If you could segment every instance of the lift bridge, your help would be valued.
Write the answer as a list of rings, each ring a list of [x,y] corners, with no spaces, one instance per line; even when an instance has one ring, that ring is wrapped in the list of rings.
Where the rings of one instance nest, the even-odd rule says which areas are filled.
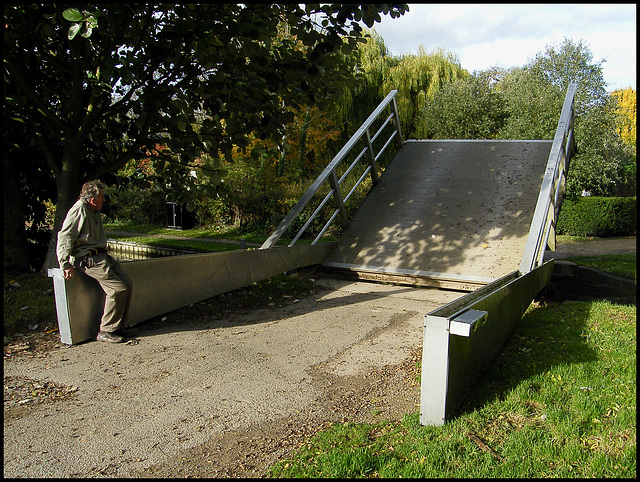
[[[554,140],[403,140],[395,98],[398,91],[391,91],[313,183],[260,249],[169,257],[122,263],[134,284],[130,310],[129,326],[272,276],[311,266],[319,266],[322,272],[414,286],[432,290],[456,290],[461,296],[424,315],[423,335],[420,420],[423,425],[441,425],[450,417],[502,346],[536,295],[546,286],[552,274],[553,260],[544,262],[545,249],[555,250],[555,225],[563,197],[567,169],[575,147],[573,132],[575,84],[569,85]],[[96,282],[84,275],[65,280],[61,269],[51,269],[61,341],[70,345],[93,339],[98,329],[105,296]],[[339,224],[342,234],[337,242],[322,242],[324,237]],[[288,245],[276,244],[284,234],[293,239]],[[386,157],[392,157],[382,174],[380,165]],[[359,195],[362,200],[358,207],[349,205]],[[310,231],[320,231],[310,243]],[[302,225],[295,235],[293,227]]]

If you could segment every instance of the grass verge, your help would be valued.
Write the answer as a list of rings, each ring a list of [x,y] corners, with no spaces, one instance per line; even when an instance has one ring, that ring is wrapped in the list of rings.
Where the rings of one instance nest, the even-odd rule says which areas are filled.
[[[275,464],[269,473],[275,477],[439,477],[636,477],[636,308],[604,302],[571,302],[529,308],[515,332],[455,417],[442,427],[422,427],[417,413],[407,415],[402,423],[352,424],[337,424],[313,438],[291,458]]]
[[[566,258],[567,260],[586,267],[610,273],[622,277],[637,280],[636,275],[636,254],[618,254],[620,255],[594,256],[579,256]]]
[[[36,273],[8,276],[5,272],[4,281],[3,314],[4,340],[5,344],[14,336],[19,333],[44,332],[57,329],[57,321],[52,278],[43,277]]]
[[[218,252],[235,250],[240,249],[240,245],[213,241],[200,241],[192,239],[174,239],[160,237],[140,236],[118,235],[109,235],[107,238],[134,243],[143,246],[151,246],[172,248],[181,249],[188,251],[192,250],[199,252]]]

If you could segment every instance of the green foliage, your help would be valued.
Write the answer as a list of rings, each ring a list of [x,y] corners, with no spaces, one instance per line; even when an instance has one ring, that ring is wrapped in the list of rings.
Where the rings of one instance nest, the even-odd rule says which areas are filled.
[[[366,33],[365,41],[359,44],[354,56],[355,64],[352,69],[357,80],[352,89],[344,89],[335,104],[334,108],[337,115],[337,121],[343,125],[343,138],[345,142],[360,126],[388,92],[382,92],[382,85],[394,60],[390,55],[383,39],[374,30]]]
[[[491,139],[496,138],[498,132],[502,127],[507,116],[503,97],[492,89],[488,79],[474,75],[467,79],[461,79],[444,85],[425,106],[416,122],[416,137],[422,139]]]
[[[585,190],[596,196],[636,196],[636,168],[635,153],[623,140],[620,134],[616,102],[606,92],[602,69],[603,61],[593,62],[593,57],[587,46],[581,41],[575,42],[565,38],[559,46],[549,46],[521,69],[512,69],[496,87],[506,97],[509,115],[505,125],[500,134],[500,138],[553,139],[566,90],[570,82],[578,81],[578,88],[574,102],[575,117],[574,126],[577,151],[569,167],[567,190],[568,196],[578,196]]]
[[[383,12],[395,18],[408,9],[405,4],[373,5],[337,4],[96,4],[77,9],[55,4],[10,5],[4,9],[5,33],[5,118],[11,138],[5,144],[5,150],[35,149],[37,155],[25,157],[31,164],[24,183],[40,169],[51,169],[56,182],[57,206],[53,239],[84,180],[99,178],[109,183],[109,177],[132,159],[152,154],[158,159],[155,172],[160,186],[172,185],[177,200],[189,208],[198,196],[213,194],[220,177],[220,154],[229,157],[234,146],[247,147],[249,136],[279,139],[292,114],[288,107],[328,101],[353,78],[343,63],[362,38],[361,20],[370,28]],[[208,182],[188,183],[190,171],[197,162],[202,175],[211,177]]]
[[[524,66],[508,70],[492,69],[477,73],[473,76],[437,92],[432,101],[427,102],[418,126],[419,137],[524,139],[553,139],[568,85],[573,81],[579,81],[579,86],[575,101],[575,108],[578,116],[589,116],[594,109],[604,106],[606,99],[601,63],[592,63],[592,55],[583,43],[564,39],[560,46],[549,46]],[[580,136],[576,136],[578,143],[582,142]]]
[[[392,88],[399,90],[397,101],[404,137],[531,139],[552,139],[568,83],[578,80],[575,127],[578,152],[570,165],[567,193],[572,197],[586,190],[597,196],[632,196],[636,194],[635,144],[621,138],[619,105],[606,97],[601,67],[583,42],[565,41],[547,48],[522,67],[506,70],[492,69],[469,76],[455,55],[438,50],[394,57],[374,30],[364,31],[355,23],[361,20],[370,28],[385,13],[394,18],[406,11],[406,5],[298,4],[88,5],[76,9],[50,4],[5,7],[5,162],[18,180],[19,192],[11,192],[8,199],[34,218],[31,227],[42,226],[44,201],[56,202],[53,237],[84,180],[97,177],[108,183],[120,181],[113,173],[128,176],[132,187],[149,180],[157,192],[195,212],[203,224],[274,226],[297,199],[292,195],[321,169]],[[120,186],[121,203],[113,203],[119,219],[163,219],[164,202],[145,204],[145,213],[135,212]],[[245,173],[223,182],[229,162],[236,162]],[[623,96],[627,125],[634,108],[629,92]],[[139,164],[132,169],[127,163],[135,159]]]
[[[636,198],[625,197],[621,198],[592,197],[588,196],[577,198],[568,198],[563,201],[557,224],[557,232],[562,235],[603,237],[632,236],[636,234],[636,219],[637,213]]]
[[[124,190],[118,190],[108,187],[105,192],[109,197],[109,202],[111,209],[108,217],[112,222],[125,221],[132,222],[138,224],[166,224],[166,203],[164,195],[160,192],[152,189],[125,188]]]
[[[468,72],[461,67],[458,59],[455,55],[439,49],[429,53],[421,45],[417,55],[406,54],[399,57],[391,56],[382,38],[374,30],[368,32],[368,38],[358,47],[357,82],[351,89],[345,91],[337,103],[337,107],[349,131],[353,133],[391,90],[399,90],[396,99],[404,138],[414,137],[416,119],[427,100],[432,98],[442,87],[458,79],[468,77]]]
[[[307,186],[303,182],[277,178],[276,171],[269,158],[261,157],[256,161],[250,157],[240,157],[229,168],[229,173],[225,181],[227,195],[224,198],[225,211],[233,215],[233,225],[245,230],[266,232],[274,228],[303,194]],[[211,205],[211,200],[203,201],[202,205]],[[206,220],[199,218],[201,225],[205,225]]]
[[[530,71],[535,77],[545,82],[558,92],[564,93],[571,82],[578,82],[578,88],[575,99],[576,116],[579,117],[589,112],[592,108],[602,105],[607,97],[602,69],[603,60],[593,62],[593,56],[588,47],[582,39],[576,42],[565,37],[559,45],[546,45],[544,52],[540,52],[526,65],[526,69]]]
[[[570,164],[566,189],[568,196],[578,196],[585,190],[596,196],[635,196],[637,191],[635,144],[628,140],[633,124],[629,119],[635,112],[635,105],[629,93],[621,92],[614,96],[606,95],[601,62],[593,62],[591,53],[584,43],[565,39],[559,46],[548,46],[526,65],[506,70],[494,68],[483,71],[449,84],[437,91],[419,115],[416,125],[417,138],[542,139],[553,140],[568,85],[573,81],[578,81],[578,89],[574,102],[574,128],[577,151]],[[618,101],[625,103],[623,111]],[[627,140],[621,136],[624,131]]]
[[[418,56],[390,57],[383,40],[372,30],[369,38],[358,46],[361,81],[354,89],[345,89],[340,101],[325,112],[304,108],[298,111],[280,143],[284,150],[278,155],[275,145],[259,144],[259,138],[250,142],[251,156],[235,150],[224,197],[210,197],[198,204],[202,226],[217,219],[240,226],[253,226],[259,230],[273,228],[294,204],[316,172],[302,169],[302,165],[323,167],[339,147],[335,134],[341,118],[351,114],[352,122],[342,125],[342,131],[349,135],[361,124],[353,125],[353,119],[363,120],[393,85],[399,90],[398,104],[404,127],[415,125],[417,138],[553,139],[565,93],[565,84],[575,78],[585,82],[585,90],[576,101],[583,114],[574,120],[578,151],[569,166],[567,193],[569,197],[579,196],[584,189],[597,196],[628,196],[636,193],[635,158],[622,140],[617,129],[616,103],[609,96],[601,96],[601,69],[590,63],[591,55],[583,44],[565,41],[559,49],[551,47],[523,67],[508,70],[492,69],[469,76],[458,69],[456,59],[439,51],[428,55],[422,48]],[[422,102],[427,107],[421,111],[415,107]],[[587,92],[596,95],[596,99],[588,100]],[[411,112],[417,112],[418,117],[413,122]],[[215,214],[208,208],[216,204]]]
[[[616,105],[612,98],[607,98],[601,105],[593,107],[588,113],[576,120],[575,133],[578,151],[569,166],[567,184],[567,192],[569,196],[578,196],[584,189],[595,196],[634,196],[636,192],[636,159],[632,151],[632,147],[625,143],[617,128]]]
[[[503,96],[506,106],[507,115],[503,126],[498,133],[498,139],[553,139],[566,93],[566,87],[563,91],[559,86],[551,85],[545,78],[538,75],[533,70],[526,68],[513,68],[495,88]]]
[[[220,227],[237,226],[240,224],[239,213],[236,205],[233,205],[221,197],[215,197],[202,199],[197,202],[194,214],[197,223],[201,226],[216,226]]]
[[[560,46],[549,46],[525,65],[507,70],[491,69],[481,72],[476,72],[473,76],[437,92],[432,101],[427,103],[420,122],[419,137],[527,139],[553,139],[568,85],[573,81],[578,81],[579,85],[575,100],[575,108],[578,116],[588,116],[606,103],[605,85],[602,73],[601,63],[592,63],[592,55],[583,43],[564,39]]]
[[[97,12],[93,13],[85,10],[81,12],[75,8],[69,8],[63,12],[64,19],[73,23],[69,28],[68,35],[69,40],[73,40],[79,31],[82,37],[88,38],[91,36],[93,29],[98,27],[97,17],[100,15]]]
[[[424,107],[425,103],[445,86],[459,79],[465,78],[469,75],[466,70],[462,69],[456,56],[440,50],[428,53],[421,45],[417,55],[403,55],[389,68],[388,75],[384,80],[382,86],[382,91],[384,95],[394,88],[398,90],[397,102],[404,138],[410,138],[414,137],[416,117]]]

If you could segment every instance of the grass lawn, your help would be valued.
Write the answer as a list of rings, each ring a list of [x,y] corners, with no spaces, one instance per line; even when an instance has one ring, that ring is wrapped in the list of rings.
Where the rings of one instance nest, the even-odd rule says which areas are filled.
[[[277,477],[403,477],[455,478],[478,477],[636,477],[636,307],[617,305],[606,302],[570,302],[529,308],[514,333],[456,416],[442,427],[424,427],[420,425],[418,413],[408,414],[401,423],[355,424],[337,424],[314,437],[290,459],[279,462],[271,468],[271,475]]]
[[[165,243],[162,245],[172,245],[178,247],[195,247],[210,251],[217,251],[216,244],[222,247],[222,243],[215,243],[215,239],[233,240],[237,241],[244,240],[248,243],[262,244],[266,239],[265,235],[242,232],[235,228],[218,230],[207,228],[181,229],[172,229],[150,225],[142,225],[130,223],[104,224],[105,231],[118,231],[132,233],[138,233],[142,236],[134,238],[126,235],[108,235],[109,238],[119,239],[150,244]],[[196,238],[210,240],[211,244],[197,240]],[[283,239],[278,245],[286,245],[288,241]],[[185,238],[177,241],[175,237]],[[233,249],[239,249],[238,243]],[[230,248],[219,249],[225,250]]]
[[[586,267],[610,273],[622,277],[636,280],[636,254],[620,254],[618,255],[608,255],[605,257],[596,255],[586,256],[578,256],[566,258],[567,260]]]

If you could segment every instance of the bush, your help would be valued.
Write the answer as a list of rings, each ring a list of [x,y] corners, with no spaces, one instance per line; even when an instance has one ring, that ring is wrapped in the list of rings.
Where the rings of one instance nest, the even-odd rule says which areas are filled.
[[[239,213],[236,206],[230,204],[228,200],[220,197],[197,200],[194,215],[198,227],[218,227],[227,226],[231,227],[240,225],[240,220]]]
[[[582,197],[573,199],[568,198],[563,202],[557,225],[557,233],[565,235],[590,237],[589,236],[599,237],[636,236],[636,197]]]
[[[108,187],[106,192],[109,196],[111,209],[107,216],[112,222],[128,222],[139,224],[164,225],[166,222],[166,201],[163,193],[149,189],[130,189],[119,190]]]

